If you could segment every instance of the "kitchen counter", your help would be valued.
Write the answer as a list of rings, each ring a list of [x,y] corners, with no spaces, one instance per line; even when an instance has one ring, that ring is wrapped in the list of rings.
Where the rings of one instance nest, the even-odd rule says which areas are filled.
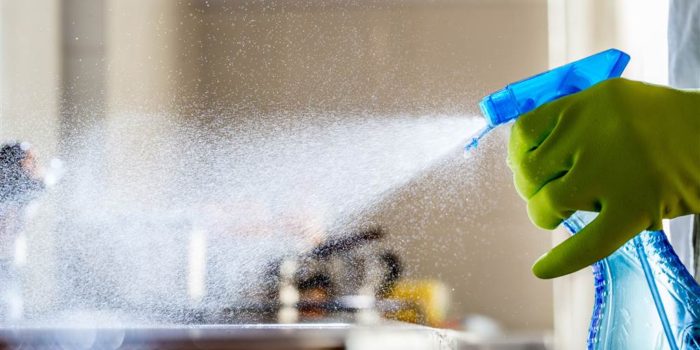
[[[355,349],[370,350],[375,349],[476,350],[480,349],[499,350],[548,350],[546,337],[535,335],[513,336],[489,340],[481,339],[466,333],[393,322],[371,327],[365,327],[341,323],[221,325],[134,327],[118,328],[114,327],[78,328],[33,328],[29,327],[0,329],[0,349],[28,348],[33,349],[237,349],[311,349],[315,350],[338,349]]]

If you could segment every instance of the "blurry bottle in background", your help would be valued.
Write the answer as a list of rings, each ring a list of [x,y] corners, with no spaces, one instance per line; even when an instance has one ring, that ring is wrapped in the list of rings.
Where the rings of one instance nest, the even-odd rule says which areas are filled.
[[[21,234],[27,217],[26,212],[29,205],[44,190],[44,184],[38,174],[36,157],[29,143],[25,142],[14,142],[5,144],[0,147],[0,322],[4,324],[10,323],[20,320],[23,315],[23,302],[20,275],[20,268],[24,260],[25,244]]]

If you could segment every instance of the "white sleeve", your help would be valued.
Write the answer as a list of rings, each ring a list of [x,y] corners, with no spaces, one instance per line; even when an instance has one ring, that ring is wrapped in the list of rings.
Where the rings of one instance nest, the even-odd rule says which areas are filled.
[[[671,86],[679,88],[700,88],[700,0],[671,0],[670,5],[668,33],[669,55],[669,82]],[[700,240],[700,237],[695,237],[693,232],[695,229],[697,235],[698,228],[694,229],[693,216],[689,215],[671,220],[669,233],[671,243],[680,259],[688,269],[690,273],[694,275],[699,272],[696,266],[700,261],[698,257],[700,250],[694,247],[696,241]]]
[[[696,0],[671,0],[670,5],[668,32],[669,56],[669,81],[670,85],[678,88],[700,88],[700,1]]]
[[[674,249],[674,250],[688,270],[694,277],[697,270],[697,263],[694,252],[693,221],[693,215],[687,215],[670,220],[670,221],[667,233],[670,235],[670,242]]]

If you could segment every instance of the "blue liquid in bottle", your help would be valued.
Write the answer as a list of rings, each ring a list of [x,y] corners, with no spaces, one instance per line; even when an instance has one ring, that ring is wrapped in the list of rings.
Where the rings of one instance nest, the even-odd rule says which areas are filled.
[[[673,250],[663,231],[643,231],[608,257],[599,261],[593,265],[595,295],[593,312],[588,339],[588,350],[646,349],[669,349],[673,350],[700,349],[700,287],[686,269]],[[629,56],[622,51],[611,49],[512,84],[484,98],[479,104],[488,124],[466,147],[467,151],[475,149],[481,138],[498,125],[504,124],[550,101],[585,89],[609,78],[619,77],[629,61]],[[597,213],[577,212],[562,223],[572,234],[576,234],[596,217]]]

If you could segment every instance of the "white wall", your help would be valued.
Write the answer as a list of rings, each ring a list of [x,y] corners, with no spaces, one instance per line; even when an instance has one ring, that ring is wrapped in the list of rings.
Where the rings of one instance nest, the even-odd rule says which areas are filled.
[[[546,69],[548,56],[547,7],[545,0],[489,0],[409,2],[377,1],[370,6],[311,3],[305,6],[279,1],[270,7],[254,5],[235,11],[225,11],[224,2],[111,0],[105,1],[106,125],[117,121],[121,113],[137,111],[163,117],[191,118],[203,109],[221,106],[242,106],[262,111],[315,109],[383,113],[477,113],[476,102],[481,97],[507,83]],[[548,329],[552,327],[551,283],[533,278],[529,271],[530,263],[550,245],[549,235],[534,228],[527,219],[523,202],[516,196],[505,161],[506,130],[494,134],[477,160],[446,164],[439,173],[415,180],[409,191],[393,194],[391,203],[375,218],[384,224],[395,246],[406,254],[412,277],[439,278],[453,288],[453,317],[475,311],[495,317],[512,329]],[[3,94],[2,136],[29,137],[41,146],[42,153],[52,154],[56,142],[59,72],[57,1],[3,1],[3,48],[12,48],[13,54],[4,57]],[[108,136],[104,144],[129,141]],[[133,140],[152,135],[130,135]]]
[[[53,0],[30,0],[28,1],[0,1],[1,26],[0,30],[2,47],[0,47],[2,79],[1,98],[0,139],[32,139],[41,154],[52,154],[55,150],[59,103],[58,88],[60,79],[58,2]]]

